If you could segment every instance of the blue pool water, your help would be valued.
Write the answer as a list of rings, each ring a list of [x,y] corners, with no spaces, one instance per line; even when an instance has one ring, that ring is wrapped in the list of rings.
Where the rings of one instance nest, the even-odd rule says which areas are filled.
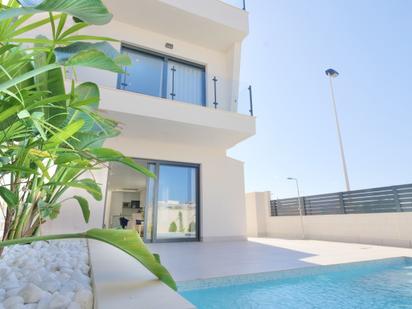
[[[200,309],[233,309],[276,308],[301,309],[312,308],[345,309],[349,308],[366,309],[412,308],[412,260],[405,258],[398,258],[371,262],[344,264],[335,266],[311,267],[298,270],[249,275],[186,282],[179,284],[179,293]]]

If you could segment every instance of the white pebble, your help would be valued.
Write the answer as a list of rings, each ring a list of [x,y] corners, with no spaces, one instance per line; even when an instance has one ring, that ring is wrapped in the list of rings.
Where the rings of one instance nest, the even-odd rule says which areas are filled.
[[[93,296],[90,277],[90,270],[87,243],[81,240],[61,240],[63,241],[35,242],[30,245],[18,245],[7,247],[0,258],[0,309],[39,309],[68,308],[73,309],[84,308],[91,309],[93,305]]]
[[[20,286],[19,283],[18,278],[17,280],[16,274],[12,273],[10,273],[3,279],[2,280],[1,284],[3,289],[10,289],[17,288]]]
[[[71,302],[69,306],[68,305],[68,309],[82,309],[82,307],[80,306],[81,305],[75,302]]]
[[[65,308],[69,305],[71,301],[68,297],[57,292],[52,295],[52,296],[49,303],[49,308],[52,309],[58,309]]]
[[[24,303],[35,303],[39,302],[44,293],[44,291],[34,284],[30,283],[28,284],[22,288],[18,294],[24,299]]]
[[[48,243],[44,241],[37,241],[32,243],[32,248],[36,250],[39,250],[49,245],[48,244]]]
[[[48,309],[50,300],[51,299],[51,295],[49,294],[47,294],[42,297],[37,305],[37,308],[35,309]]]
[[[82,309],[91,309],[93,304],[93,296],[91,292],[86,290],[81,290],[77,292],[75,296],[75,303],[76,301],[80,305]]]
[[[49,293],[53,293],[57,291],[58,291],[61,285],[61,283],[57,280],[45,280],[39,284],[40,287],[45,290],[51,292]]]
[[[24,303],[24,301],[22,297],[18,296],[13,296],[8,298],[3,302],[3,306],[7,309],[12,308],[17,308],[18,306],[22,306]]]
[[[6,298],[14,296],[20,296],[18,295],[21,289],[20,286],[19,288],[15,288],[9,289],[7,290],[5,296]]]

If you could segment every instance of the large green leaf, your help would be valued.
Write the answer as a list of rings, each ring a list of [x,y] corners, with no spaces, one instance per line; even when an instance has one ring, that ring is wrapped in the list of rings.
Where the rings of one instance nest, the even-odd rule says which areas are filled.
[[[89,221],[90,215],[90,211],[88,201],[84,198],[80,196],[73,196],[73,198],[77,200],[81,209],[83,217],[86,223],[90,222]]]
[[[75,54],[68,59],[64,64],[66,66],[82,66],[105,70],[117,73],[124,73],[123,69],[112,59],[103,52],[97,49],[90,49],[81,51]]]
[[[137,163],[131,158],[125,156],[121,153],[113,149],[109,148],[91,148],[87,150],[99,160],[102,161],[113,162],[117,162],[121,163],[146,176],[154,178],[155,174],[143,166]]]
[[[131,65],[131,61],[130,57],[126,54],[122,54],[117,51],[112,45],[106,42],[99,42],[95,43],[85,42],[77,42],[63,47],[59,47],[55,49],[56,56],[58,62],[63,63],[67,62],[71,56],[80,52],[95,49],[104,53],[108,57],[113,60],[114,63],[119,66],[124,66]]]
[[[16,194],[5,187],[0,187],[0,197],[5,201],[8,206],[8,207],[12,208],[16,207],[19,201],[17,194]]]
[[[38,204],[40,215],[42,218],[43,219],[49,219],[53,220],[54,219],[58,216],[60,212],[61,204],[57,203],[53,204],[50,204],[44,201],[39,201]]]
[[[23,7],[4,10],[0,12],[0,21],[7,19],[14,18],[21,15],[41,13],[42,12],[60,12],[72,15],[90,24],[102,25],[108,23],[112,19],[112,15],[100,0],[55,0],[33,1],[27,1],[19,0]]]
[[[22,106],[20,105],[14,105],[5,110],[0,113],[0,122],[2,122],[9,118],[10,117],[16,115],[22,108]]]
[[[163,282],[173,289],[177,289],[175,282],[168,271],[157,261],[153,255],[147,248],[142,240],[138,235],[136,231],[130,230],[116,230],[92,229],[86,232],[86,235],[90,238],[106,242],[114,246],[130,255],[136,259]]]
[[[56,63],[54,63],[48,65],[31,70],[25,73],[7,81],[0,84],[0,92],[4,91],[25,81],[38,75],[39,74],[55,69],[60,67],[60,65]]]
[[[155,174],[150,171],[146,168],[142,166],[137,163],[133,159],[128,157],[125,157],[117,161],[123,164],[128,166],[136,171],[145,175],[149,177],[154,178],[156,177]]]
[[[78,141],[71,141],[71,144],[75,146],[76,148],[80,149],[84,149],[88,147],[101,147],[107,139],[107,138],[116,136],[121,132],[117,132],[110,135],[106,134],[103,132],[78,132],[76,135],[76,139],[77,137]]]
[[[107,148],[100,147],[98,148],[92,148],[88,149],[89,152],[99,160],[104,161],[113,161],[118,160],[124,157],[124,155],[118,151],[114,150],[115,149]]]
[[[8,246],[18,244],[24,244],[43,240],[43,241],[59,239],[82,238],[92,239],[104,242],[113,246],[123,251],[137,260],[160,280],[171,288],[177,290],[176,283],[166,268],[160,264],[158,256],[156,258],[148,249],[139,236],[136,231],[130,230],[116,230],[110,229],[106,230],[102,229],[92,229],[83,233],[69,234],[53,235],[30,237],[0,242],[0,247]],[[113,267],[116,267],[114,262]]]
[[[24,26],[14,31],[11,35],[14,37],[21,35],[27,32],[32,31],[37,28],[42,27],[42,26],[50,23],[50,17],[48,17],[30,24]],[[58,14],[54,16],[53,15],[53,20],[59,19],[61,16],[62,15]]]
[[[70,104],[71,107],[78,107],[86,105],[92,105],[93,108],[96,109],[98,108],[98,104],[100,97],[99,89],[97,85],[94,83],[90,82],[86,82],[77,86],[74,90],[74,99]]]
[[[74,89],[74,98],[69,104],[69,117],[70,121],[82,119],[85,123],[79,132],[89,132],[95,125],[95,120],[93,116],[98,110],[99,102],[100,98],[99,89],[97,85],[91,82],[87,82],[79,85]]]
[[[79,180],[75,181],[64,184],[70,187],[80,188],[85,190],[93,196],[96,200],[101,201],[102,199],[102,192],[100,186],[92,179],[86,178]]]
[[[78,160],[80,159],[80,156],[76,153],[67,152],[65,153],[58,153],[56,159],[53,161],[58,165],[63,164]]]
[[[59,97],[65,94],[65,90],[63,74],[61,67],[57,67],[49,71],[39,74],[35,76],[36,83],[39,90],[45,91],[48,97]],[[43,108],[46,120],[52,125],[57,126],[63,123],[66,117],[66,99],[61,99],[63,100],[53,102],[53,104],[48,104]],[[50,62],[55,62],[55,57],[53,53],[40,52],[35,54],[34,61],[35,68],[40,68],[46,65]],[[47,45],[38,43],[34,45],[36,48],[47,47]],[[42,35],[35,37],[39,39],[48,39]]]
[[[65,92],[64,79],[62,70],[60,67],[54,69],[47,72],[47,85],[50,97],[63,95]],[[66,100],[61,101],[57,102],[52,105],[47,107],[50,111],[48,115],[48,120],[51,124],[56,125],[62,124],[66,117]]]
[[[58,145],[64,142],[72,136],[82,128],[84,124],[84,120],[80,119],[70,124],[69,124],[64,128],[60,131],[56,133],[50,138],[45,146],[45,149],[47,149]]]

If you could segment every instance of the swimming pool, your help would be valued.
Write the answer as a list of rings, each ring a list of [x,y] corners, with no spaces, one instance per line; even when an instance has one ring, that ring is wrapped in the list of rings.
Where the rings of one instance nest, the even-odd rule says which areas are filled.
[[[318,266],[286,271],[236,276],[184,282],[179,284],[179,293],[200,309],[232,309],[277,308],[299,309],[314,308],[343,309],[350,308],[365,309],[412,308],[412,258],[397,258],[366,262],[335,265],[331,266]]]

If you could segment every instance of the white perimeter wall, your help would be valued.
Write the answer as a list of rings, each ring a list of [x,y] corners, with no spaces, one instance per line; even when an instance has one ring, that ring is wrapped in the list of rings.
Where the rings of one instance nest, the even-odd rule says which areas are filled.
[[[412,247],[412,212],[406,212],[404,213],[353,214],[339,215],[319,215],[303,216],[303,226],[305,234],[305,239],[325,240],[394,246],[405,247]],[[246,194],[248,236],[262,236],[292,239],[302,239],[302,226],[299,216],[280,216],[270,217],[269,212],[269,206],[270,192],[256,192]]]
[[[200,164],[200,220],[201,236],[203,241],[237,240],[246,238],[246,216],[244,186],[243,163],[228,157],[224,151],[196,146],[192,146],[176,144],[159,143],[140,139],[129,139],[122,136],[108,141],[106,146],[115,148],[126,155],[138,158],[193,163]],[[104,199],[100,202],[96,202],[91,198],[87,198],[91,203],[91,219],[88,225],[83,223],[80,209],[74,201],[68,201],[62,208],[61,216],[43,226],[43,232],[51,233],[66,232],[78,232],[93,227],[102,227],[104,212]],[[107,177],[107,170],[102,170],[96,176],[105,193]],[[86,196],[85,192],[77,190],[70,190],[67,195],[79,194]]]

